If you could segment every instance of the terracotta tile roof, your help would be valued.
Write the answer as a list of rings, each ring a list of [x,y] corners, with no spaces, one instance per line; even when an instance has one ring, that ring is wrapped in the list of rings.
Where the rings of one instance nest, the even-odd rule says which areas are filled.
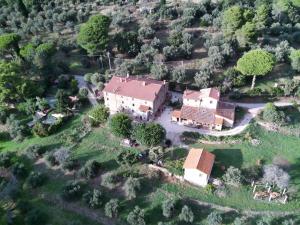
[[[179,110],[174,110],[172,113],[172,117],[179,118],[181,118],[181,111]]]
[[[126,77],[128,78],[123,77],[113,76],[111,80],[109,82],[105,87],[103,91],[104,92],[112,93],[120,95],[134,98],[144,100],[151,101],[153,102],[156,98],[158,93],[160,93],[160,90],[164,88],[164,81],[160,81],[151,79],[132,77]]]
[[[146,112],[150,110],[150,107],[145,105],[141,105],[140,104],[139,109],[141,112]]]
[[[214,88],[205,88],[207,89],[202,89],[199,91],[188,90],[184,91],[183,98],[190,99],[198,100],[199,99],[209,97],[218,100],[220,99],[220,91],[218,89]]]
[[[189,153],[184,163],[183,168],[186,169],[196,169],[208,175],[212,174],[211,173],[215,158],[215,155],[209,152],[202,149],[198,149],[192,148],[189,152]]]
[[[215,124],[218,125],[223,125],[223,120],[225,120],[221,117],[215,117]]]
[[[215,120],[215,110],[213,109],[203,108],[199,107],[195,107],[183,105],[181,109],[181,119],[191,120],[197,122],[197,123],[208,124],[214,124]]]
[[[217,115],[228,119],[234,121],[235,115],[235,105],[233,104],[228,103],[224,102],[218,102],[218,104],[216,114]]]

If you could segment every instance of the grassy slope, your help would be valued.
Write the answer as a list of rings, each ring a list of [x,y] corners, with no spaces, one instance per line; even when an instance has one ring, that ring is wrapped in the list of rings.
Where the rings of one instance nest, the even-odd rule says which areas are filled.
[[[292,201],[285,205],[267,204],[252,200],[251,191],[245,187],[240,189],[233,189],[226,198],[219,198],[213,195],[206,193],[201,189],[184,185],[165,183],[161,181],[154,182],[154,181],[144,178],[142,184],[142,190],[137,199],[130,201],[126,200],[121,194],[114,191],[106,192],[109,198],[118,196],[121,201],[121,216],[124,220],[134,206],[138,205],[146,210],[146,218],[147,224],[156,225],[158,221],[162,221],[166,220],[162,217],[160,206],[163,200],[172,197],[188,197],[227,206],[243,209],[251,209],[262,210],[266,209],[275,210],[291,210],[300,208],[300,204],[296,201]],[[257,135],[262,142],[259,146],[255,147],[247,143],[243,143],[235,145],[206,145],[196,144],[192,147],[204,147],[218,156],[214,172],[215,177],[221,175],[220,170],[221,165],[227,166],[232,165],[238,167],[246,167],[255,164],[257,160],[263,160],[267,163],[271,162],[274,156],[280,155],[290,161],[291,165],[290,175],[292,176],[292,183],[300,187],[299,170],[300,172],[300,138],[284,136],[276,133],[267,132],[260,128],[257,128]],[[103,163],[103,172],[115,170],[119,168],[114,159],[118,152],[125,149],[119,146],[119,139],[113,137],[107,128],[97,128],[82,141],[73,151],[73,156],[83,162],[90,159],[96,159]],[[27,140],[22,143],[7,142],[1,143],[1,151],[16,150],[21,150],[31,144],[39,144],[54,147],[60,144],[60,132],[56,135],[45,138],[32,138]],[[68,178],[61,174],[54,179],[49,179],[46,185],[40,188],[41,191],[46,193],[59,194],[63,185]],[[193,205],[193,209],[198,220],[193,224],[200,224],[210,211]],[[69,129],[80,124],[80,118],[78,117],[71,121],[66,125],[65,129]],[[45,206],[49,207],[50,214],[58,214],[55,207],[53,208],[42,202]],[[183,156],[186,152],[182,149],[177,155]],[[228,215],[228,225],[232,220],[232,215]],[[64,217],[65,212],[61,211],[62,216],[56,218]],[[178,217],[171,219],[176,223]],[[140,163],[135,167],[140,169]],[[64,224],[58,222],[52,224]],[[72,218],[77,217],[75,214]],[[100,186],[100,183],[95,184]]]
[[[216,155],[216,163],[214,167],[214,171],[213,176],[219,176],[223,173],[219,167],[224,166],[227,168],[231,165],[240,168],[244,168],[256,164],[259,159],[267,164],[272,162],[274,156],[280,156],[286,159],[290,162],[291,166],[289,173],[291,177],[291,184],[300,189],[300,138],[289,136],[284,136],[280,134],[272,132],[268,132],[258,127],[257,130],[257,135],[262,143],[258,146],[253,146],[249,143],[244,142],[244,143],[233,145],[210,145],[196,144],[192,147],[199,147],[204,148],[212,152]],[[240,189],[233,189],[231,193],[225,198],[219,198],[213,195],[206,193],[200,189],[192,187],[183,186],[179,186],[171,184],[166,184],[162,187],[168,191],[181,193],[182,195],[206,201],[242,209],[255,209],[260,210],[264,209],[277,210],[282,209],[287,210],[300,209],[300,203],[295,200],[285,205],[269,204],[264,204],[258,201],[253,201],[251,191],[247,186]]]

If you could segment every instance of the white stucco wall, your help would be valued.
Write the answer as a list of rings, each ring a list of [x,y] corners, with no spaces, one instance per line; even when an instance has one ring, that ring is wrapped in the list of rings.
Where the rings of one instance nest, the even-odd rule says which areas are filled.
[[[199,99],[200,100],[188,99],[184,98],[183,101],[183,105],[194,107],[202,107],[212,109],[216,109],[217,107],[218,101],[216,99],[210,98],[202,98],[201,100]]]
[[[155,102],[124,96],[112,93],[104,92],[103,91],[105,106],[109,109],[111,114],[114,114],[118,112],[124,112],[132,114],[135,117],[142,117],[143,120],[147,120],[148,114],[150,113],[145,113],[140,111],[139,109],[140,105],[143,105],[148,106],[151,108],[150,112],[154,115],[163,104],[165,101],[168,89],[167,88],[167,83],[160,91],[157,95],[157,98],[153,101]]]
[[[196,169],[185,169],[184,174],[184,179],[189,182],[196,185],[201,186],[203,187],[207,185],[209,177],[207,175]]]

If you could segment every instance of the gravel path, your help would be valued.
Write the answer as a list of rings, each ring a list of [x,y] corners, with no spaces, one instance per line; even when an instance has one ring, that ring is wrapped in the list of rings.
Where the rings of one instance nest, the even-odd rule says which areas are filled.
[[[187,131],[193,132],[197,132],[201,134],[214,136],[218,137],[223,136],[233,136],[242,133],[247,127],[252,119],[256,117],[266,104],[267,103],[236,103],[236,105],[247,109],[249,111],[245,115],[243,119],[231,129],[227,130],[220,131],[197,128],[188,127],[171,121],[171,117],[172,109],[171,107],[167,107],[161,115],[155,121],[160,124],[166,129],[167,133],[167,138],[172,140],[173,144],[177,145],[181,145],[180,136],[182,132]],[[274,102],[275,105],[280,107],[294,105],[290,102]]]
[[[92,105],[97,105],[98,103],[94,94],[90,89],[85,81],[83,76],[77,75],[74,76],[78,83],[78,87],[79,89],[82,88],[86,88],[88,91],[88,96],[87,96],[89,100]]]

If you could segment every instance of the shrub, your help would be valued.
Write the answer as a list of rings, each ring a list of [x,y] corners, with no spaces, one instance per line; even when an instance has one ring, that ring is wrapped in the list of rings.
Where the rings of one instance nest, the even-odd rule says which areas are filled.
[[[37,159],[37,158],[42,156],[45,152],[45,150],[42,146],[35,144],[33,145],[31,145],[26,148],[25,151],[26,156],[31,159]]]
[[[125,151],[120,152],[117,157],[116,160],[119,165],[123,165],[130,166],[137,162],[137,154],[129,150],[125,150]]]
[[[95,160],[90,160],[88,161],[87,161],[83,167],[83,168],[80,169],[80,174],[81,176],[86,178],[89,179],[95,178],[98,174],[100,170],[101,166],[101,164]]]
[[[25,178],[28,174],[28,173],[27,169],[23,163],[15,163],[12,168],[12,171],[14,175],[18,178]]]
[[[37,136],[41,137],[45,137],[49,136],[48,129],[47,131],[46,125],[42,124],[41,122],[37,122],[32,129],[32,132]]]
[[[285,123],[285,115],[283,111],[279,111],[276,106],[272,103],[267,103],[263,111],[263,115],[262,115],[264,120],[270,122],[275,123],[281,125]]]
[[[28,177],[28,180],[27,181],[29,185],[33,188],[36,188],[43,185],[46,179],[45,175],[40,172],[31,172]]]
[[[223,175],[223,179],[225,183],[229,185],[238,186],[240,185],[242,181],[242,177],[241,172],[238,168],[234,168],[233,166],[230,166],[227,170],[225,174]]]
[[[102,177],[102,185],[109,188],[114,188],[116,184],[118,181],[118,175],[112,172],[110,173],[108,173],[103,176]]]
[[[77,160],[71,159],[66,160],[62,165],[62,168],[67,171],[71,171],[77,168],[79,164]]]
[[[105,215],[108,217],[112,218],[116,218],[118,215],[119,202],[118,199],[111,199],[110,201],[105,204]]]
[[[208,215],[207,220],[207,225],[221,225],[222,223],[222,219],[221,215],[217,212],[214,211]]]
[[[54,156],[54,152],[50,152],[46,154],[45,159],[46,164],[50,167],[58,165],[58,163],[55,158]]]
[[[97,189],[92,190],[94,191],[88,191],[87,193],[83,194],[83,199],[86,204],[91,208],[99,208],[103,203],[103,195],[101,191]]]
[[[36,208],[31,210],[26,214],[25,220],[24,220],[26,225],[37,225],[46,224],[47,218],[45,213],[44,213],[40,210]]]
[[[167,217],[165,218],[169,218],[173,215],[175,208],[175,203],[176,203],[175,201],[171,199],[169,199],[165,200],[162,204],[162,212],[163,216]]]
[[[62,197],[66,200],[71,201],[69,200],[74,200],[78,199],[82,196],[84,189],[84,187],[82,183],[78,181],[69,181],[63,188],[62,193]]]
[[[163,157],[165,152],[162,146],[161,148],[160,146],[158,147],[154,147],[149,150],[149,160],[155,163],[156,163]]]
[[[89,113],[90,118],[92,119],[93,125],[97,126],[98,125],[102,124],[106,122],[109,116],[109,110],[103,105],[97,105],[99,106],[95,106]]]
[[[194,219],[194,215],[191,209],[186,205],[184,205],[182,209],[180,214],[179,215],[179,219],[182,221],[189,223],[193,223]]]
[[[90,83],[91,81],[91,77],[94,75],[92,73],[88,73],[84,75],[84,79],[85,81]]]
[[[13,163],[13,161],[14,153],[10,152],[1,152],[0,155],[0,167],[4,167],[6,168],[10,167]]]
[[[86,88],[80,88],[78,94],[80,99],[86,99],[88,95],[88,89]]]
[[[139,189],[140,191],[141,185],[139,179],[131,177],[129,177],[126,181],[124,187],[126,195],[129,200],[131,200],[135,198],[136,198],[136,193]]]
[[[60,165],[64,163],[70,156],[70,150],[63,147],[60,148],[54,151],[53,155],[55,159],[56,162]]]

